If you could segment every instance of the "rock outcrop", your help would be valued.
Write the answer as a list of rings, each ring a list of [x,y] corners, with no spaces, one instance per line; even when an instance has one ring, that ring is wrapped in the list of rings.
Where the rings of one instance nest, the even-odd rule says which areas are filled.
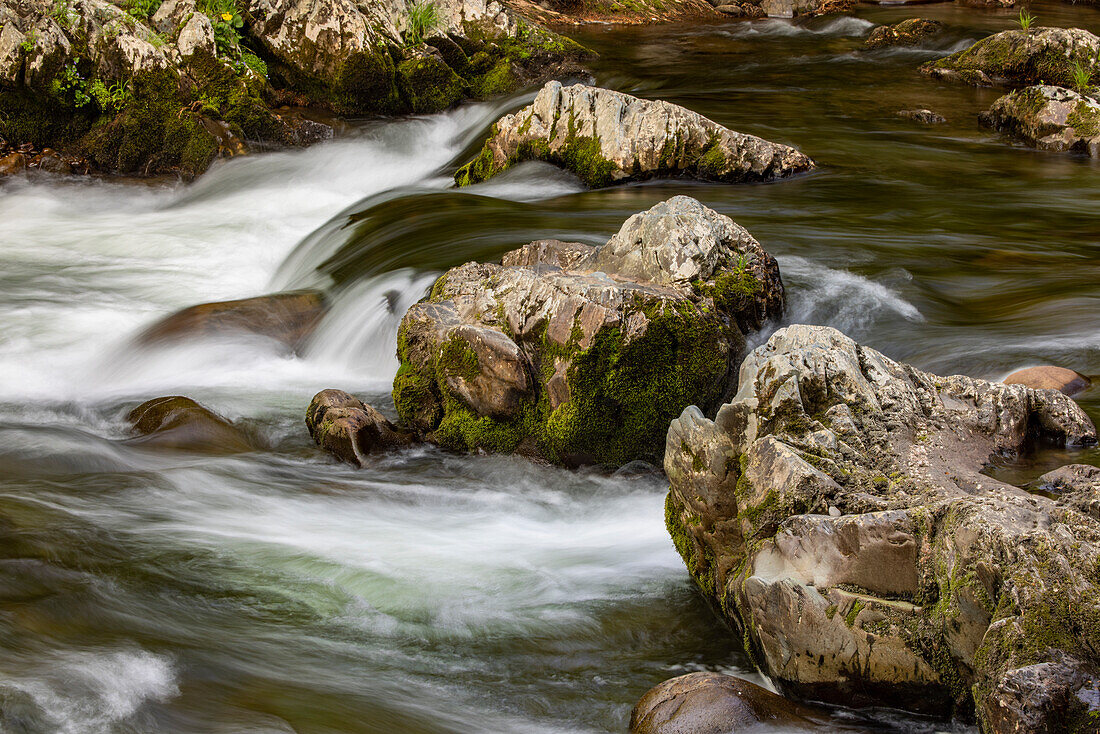
[[[0,138],[16,145],[48,146],[88,158],[99,170],[131,174],[176,172],[189,176],[201,173],[217,157],[247,153],[246,140],[274,146],[301,145],[318,139],[317,123],[273,112],[273,104],[318,105],[341,114],[436,112],[467,98],[499,94],[579,68],[576,64],[592,54],[572,41],[533,24],[493,0],[437,0],[420,4],[394,0],[355,3],[350,0],[253,0],[217,11],[195,0],[164,0],[149,18],[143,4],[133,3],[128,11],[105,0],[0,0]]]
[[[1011,135],[1034,147],[1045,150],[1082,152],[1094,157],[1100,157],[1100,103],[1069,89],[1047,85],[1029,87],[1011,92],[995,101],[989,110],[978,117],[983,125]]]
[[[818,712],[787,700],[760,686],[734,676],[705,672],[696,672],[670,679],[659,684],[643,695],[631,712],[630,734],[727,734],[744,730],[749,731],[767,725],[782,727],[782,731],[819,729],[822,717]]]
[[[1061,393],[956,376],[940,377],[895,362],[828,327],[790,326],[777,332],[742,363],[737,395],[709,421],[698,408],[688,407],[667,432],[665,467],[671,484],[665,516],[675,545],[701,590],[739,631],[760,667],[793,694],[854,705],[873,703],[965,716],[975,711],[986,732],[1067,731],[1100,715],[1100,523],[1075,506],[1031,494],[980,473],[993,454],[1023,451],[1036,438],[1073,445],[1096,443],[1096,429],[1079,406]]]
[[[1074,73],[1076,65],[1096,76],[1099,69],[1100,38],[1085,30],[1076,28],[1044,28],[1029,30],[1009,30],[992,35],[977,42],[969,48],[923,65],[920,71],[934,78],[955,81],[978,86],[1051,84],[1066,87],[1074,86]]]
[[[161,320],[144,330],[136,339],[137,344],[145,345],[201,338],[234,337],[242,334],[260,336],[274,340],[293,350],[298,350],[315,330],[326,310],[322,294],[317,291],[294,291],[238,300],[202,304],[186,308]]]
[[[640,99],[620,92],[578,84],[566,87],[551,81],[542,88],[532,104],[497,121],[479,155],[455,174],[456,183],[463,186],[481,182],[522,161],[543,160],[574,172],[587,186],[598,187],[635,180],[666,176],[681,176],[721,182],[764,181],[804,172],[815,166],[810,158],[795,149],[730,130],[694,112],[664,101]]]
[[[315,394],[306,412],[306,424],[311,436],[320,447],[345,462],[362,467],[367,456],[375,452],[408,446],[417,441],[413,435],[397,428],[374,407],[363,403],[357,398],[341,390],[327,389]]]
[[[634,459],[659,460],[666,423],[690,403],[714,407],[728,394],[733,370],[743,353],[744,335],[782,312],[783,294],[777,263],[744,228],[693,199],[679,195],[627,220],[617,234],[601,247],[554,241],[537,241],[505,255],[500,265],[471,262],[448,271],[434,285],[429,296],[406,312],[398,334],[398,355],[401,365],[394,382],[394,402],[403,425],[448,448],[520,453],[570,465],[593,463],[617,466]]]
[[[1002,380],[1007,384],[1018,384],[1037,389],[1055,389],[1067,395],[1074,395],[1088,388],[1091,384],[1090,378],[1075,371],[1067,368],[1050,365],[1042,365],[1014,371]]]
[[[912,18],[890,25],[885,25],[874,28],[864,44],[868,49],[874,49],[895,46],[915,46],[930,37],[934,36],[943,30],[943,24],[938,21],[919,18]]]
[[[145,447],[181,450],[220,454],[245,452],[254,449],[254,443],[248,434],[228,420],[218,415],[189,398],[181,396],[169,396],[152,399],[134,408],[127,416],[135,437],[126,442],[132,445],[139,445]]]

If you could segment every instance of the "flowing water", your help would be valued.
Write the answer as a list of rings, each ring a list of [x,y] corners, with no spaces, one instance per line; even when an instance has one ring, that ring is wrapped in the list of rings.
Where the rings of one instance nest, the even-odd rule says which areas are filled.
[[[1020,366],[1048,362],[1100,373],[1099,164],[1082,157],[1034,152],[977,127],[975,117],[997,93],[931,82],[914,71],[917,64],[1012,23],[1013,13],[933,6],[864,9],[854,18],[583,30],[577,36],[604,54],[594,67],[598,84],[687,105],[735,129],[799,146],[822,164],[814,174],[768,186],[721,186],[675,181],[590,192],[551,167],[529,164],[468,192],[449,189],[449,178],[498,115],[526,102],[528,95],[427,118],[360,124],[351,136],[312,148],[230,161],[190,185],[21,177],[0,186],[0,731],[7,733],[188,732],[595,732],[624,730],[632,704],[650,685],[683,672],[708,668],[757,678],[738,643],[698,599],[663,527],[663,482],[654,475],[567,472],[509,457],[455,456],[425,448],[397,453],[359,471],[333,463],[312,446],[301,419],[314,391],[338,386],[386,407],[397,322],[442,269],[548,236],[600,244],[631,214],[679,192],[694,196],[745,225],[779,260],[789,293],[788,321],[832,324],[863,343],[932,371],[997,378]],[[137,351],[129,341],[146,324],[183,306],[297,287],[323,287],[335,306],[301,356],[292,356],[262,340],[222,340]],[[169,453],[124,444],[124,414],[138,402],[163,394],[187,394],[249,427],[265,448],[228,458]],[[948,22],[947,35],[926,48],[862,52],[859,46],[872,25],[919,14]],[[962,729],[889,711],[840,712],[833,723],[866,731],[926,732]],[[993,469],[1021,483],[1066,460],[1100,463],[1097,451],[1044,453]],[[1100,29],[1100,12],[1072,5],[1032,5],[1041,23]],[[943,113],[949,123],[927,128],[894,116],[895,110],[921,106]],[[1081,403],[1100,418],[1095,389]]]

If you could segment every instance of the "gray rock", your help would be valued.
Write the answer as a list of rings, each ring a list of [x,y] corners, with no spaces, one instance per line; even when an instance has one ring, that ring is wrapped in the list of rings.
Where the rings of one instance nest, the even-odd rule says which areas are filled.
[[[771,180],[806,171],[815,166],[807,156],[792,148],[730,130],[690,110],[659,100],[645,100],[611,90],[577,84],[566,87],[555,81],[547,83],[530,106],[498,120],[479,155],[455,174],[458,185],[468,185],[485,180],[524,160],[544,160],[571,170],[589,186],[596,187],[657,176],[680,175],[707,180],[731,182]]]
[[[1036,148],[1055,151],[1077,151],[1086,153],[1093,157],[1100,157],[1100,103],[1069,89],[1048,85],[1029,87],[1011,92],[995,101],[989,110],[979,117],[983,125],[1014,136]]]
[[[394,402],[403,423],[441,445],[462,450],[513,451],[565,464],[596,463],[617,466],[636,459],[659,459],[666,423],[690,403],[714,406],[728,393],[734,365],[744,349],[744,334],[782,313],[783,291],[777,264],[743,228],[691,198],[678,196],[632,218],[601,248],[555,241],[536,241],[503,256],[502,265],[469,263],[450,270],[437,281],[428,298],[407,311],[399,332],[398,355],[402,364],[394,383]]]
[[[1074,713],[1073,700],[1044,693],[1045,678],[1022,672],[1046,662],[1069,666],[1072,680],[1095,681],[1100,668],[1100,591],[1093,571],[1100,562],[1100,524],[1077,504],[1035,496],[980,473],[993,454],[1024,451],[1036,435],[1075,446],[1096,443],[1096,430],[1081,408],[1062,393],[957,376],[939,377],[893,361],[828,327],[792,326],[779,331],[746,358],[740,370],[738,394],[709,420],[692,407],[670,424],[664,466],[671,482],[665,514],[673,541],[701,590],[745,638],[760,667],[797,695],[855,705],[883,703],[942,715],[975,706],[987,732],[1063,731],[1055,725]],[[1008,700],[1006,690],[1022,701],[1034,696],[1050,702],[1048,713],[1028,714]],[[1036,716],[1055,728],[1029,728]]]
[[[377,410],[344,391],[327,388],[314,396],[307,410],[306,423],[311,436],[320,447],[345,462],[362,467],[368,455],[374,452],[408,446],[417,441],[412,434],[398,429]]]
[[[822,714],[809,708],[789,701],[762,687],[737,677],[707,672],[696,672],[670,679],[659,684],[643,695],[632,711],[630,725],[630,734],[727,734],[731,732],[754,730],[762,725],[778,726],[784,729],[809,730],[817,728]]]
[[[1070,87],[1074,85],[1074,69],[1076,64],[1093,73],[1094,78],[1100,70],[1097,58],[1100,51],[1100,40],[1090,32],[1077,28],[1037,28],[1026,32],[1022,30],[1008,30],[990,36],[977,42],[969,48],[923,65],[920,70],[928,76],[980,86],[1038,84],[1044,83]]]

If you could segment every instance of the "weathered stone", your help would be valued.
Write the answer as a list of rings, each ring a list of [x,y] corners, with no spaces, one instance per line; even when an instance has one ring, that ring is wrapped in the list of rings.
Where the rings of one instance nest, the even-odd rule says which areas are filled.
[[[1100,103],[1069,89],[1047,85],[1042,85],[1016,90],[996,100],[989,110],[978,118],[983,125],[1015,136],[1038,149],[1058,151],[1078,151],[1100,158]]]
[[[740,17],[744,15],[744,12],[739,4],[725,4],[721,5],[715,6],[715,10],[721,14],[733,17]]]
[[[518,452],[568,464],[593,463],[619,465],[634,459],[659,458],[664,424],[690,403],[713,406],[724,397],[746,333],[782,312],[783,292],[776,263],[743,228],[692,199],[679,196],[632,217],[602,248],[555,241],[537,241],[504,255],[502,265],[469,263],[450,270],[438,280],[427,299],[409,309],[402,322],[397,353],[402,364],[394,382],[394,402],[404,424],[451,448]]]
[[[659,684],[642,696],[631,713],[630,734],[729,734],[733,732],[754,730],[761,725],[779,726],[784,729],[816,729],[822,717],[818,712],[787,700],[762,687],[737,677],[707,672],[696,672],[670,679]]]
[[[939,33],[943,30],[943,24],[938,21],[919,18],[911,18],[892,25],[885,25],[874,28],[865,42],[865,47],[872,49],[894,46],[913,46],[917,45],[926,39]]]
[[[939,377],[897,363],[827,327],[793,326],[781,330],[743,361],[737,395],[710,420],[693,407],[671,423],[664,465],[671,485],[665,512],[669,531],[694,580],[732,626],[742,631],[755,661],[787,690],[802,696],[854,705],[884,703],[941,715],[977,710],[986,732],[1065,731],[1056,724],[1100,707],[1090,692],[1100,670],[1100,586],[1094,572],[1100,562],[1100,522],[1090,515],[1093,493],[1053,502],[980,473],[993,455],[1024,451],[1036,437],[1072,445],[1095,444],[1097,431],[1080,407],[1062,393],[957,376]],[[1042,664],[1068,666],[1066,696],[1055,691],[1057,680],[1042,675]],[[1034,700],[1040,713],[1014,702]]]
[[[784,177],[809,170],[815,165],[807,156],[792,148],[730,130],[690,110],[659,100],[644,100],[615,91],[578,84],[566,87],[555,81],[547,83],[530,106],[498,120],[479,155],[455,174],[459,186],[481,182],[525,160],[543,160],[570,170],[589,186],[598,187],[632,180],[677,175],[723,182],[760,181]]]
[[[1058,502],[1100,520],[1100,467],[1082,464],[1071,464],[1046,473],[1038,478],[1034,483],[1039,490],[1057,496]]]
[[[1083,391],[1091,385],[1091,380],[1084,375],[1066,368],[1049,365],[1043,365],[1018,370],[1005,377],[1003,382],[1007,384],[1019,384],[1035,389],[1054,389],[1071,396]]]
[[[332,454],[342,461],[358,466],[363,466],[366,456],[374,452],[408,446],[417,441],[412,434],[398,429],[377,410],[344,391],[327,388],[314,396],[307,410],[306,423],[311,436],[322,449]]]
[[[131,445],[212,453],[232,453],[245,452],[253,449],[253,443],[249,436],[231,422],[188,398],[181,396],[158,397],[139,405],[128,414],[127,419],[137,437],[126,441]]]
[[[1037,28],[1029,31],[1007,30],[982,39],[969,48],[923,65],[920,71],[934,78],[956,81],[978,86],[1040,84],[1052,84],[1067,87],[1073,87],[1075,64],[1096,76],[1100,68],[1097,58],[1100,51],[1100,38],[1087,31],[1076,28]]]
[[[292,349],[300,348],[316,328],[325,312],[325,304],[321,293],[316,291],[295,291],[239,300],[202,304],[186,308],[150,326],[137,337],[138,344],[149,344],[193,338],[225,337],[243,334],[259,335],[280,342]]]
[[[931,110],[922,108],[913,110],[908,109],[899,111],[897,115],[904,118],[913,120],[928,125],[945,123],[947,121],[943,116],[936,113]]]
[[[12,175],[21,172],[26,169],[27,165],[26,157],[22,153],[14,152],[0,159],[0,176]]]

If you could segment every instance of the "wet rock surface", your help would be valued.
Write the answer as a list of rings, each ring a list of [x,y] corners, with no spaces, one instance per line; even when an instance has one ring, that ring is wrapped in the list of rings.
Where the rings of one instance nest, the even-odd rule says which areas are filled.
[[[784,293],[775,260],[740,225],[689,197],[677,196],[627,220],[617,234],[601,247],[555,241],[537,241],[505,255],[501,264],[468,263],[448,271],[436,282],[428,298],[407,311],[398,334],[399,371],[394,382],[394,401],[402,423],[445,447],[519,453],[570,465],[592,463],[617,466],[635,459],[659,460],[665,424],[689,403],[716,406],[729,390],[733,369],[743,352],[745,335],[781,313]]]
[[[1071,88],[1075,81],[1074,73],[1076,65],[1096,76],[1100,49],[1100,38],[1085,30],[1077,28],[1042,28],[1028,30],[1009,30],[994,34],[977,42],[969,48],[923,65],[920,70],[930,77],[980,86],[1048,84]]]
[[[690,110],[661,100],[645,100],[612,90],[578,84],[569,87],[551,81],[543,87],[531,105],[496,122],[480,154],[455,174],[459,186],[482,182],[520,162],[534,159],[549,162],[574,172],[588,186],[595,187],[661,176],[681,176],[721,182],[762,181],[780,178],[810,170],[815,165],[810,158],[793,148],[730,130]]]
[[[943,30],[943,24],[938,21],[919,18],[905,19],[897,24],[879,26],[874,28],[865,42],[865,47],[872,49],[896,46],[915,46],[927,39],[934,36]]]
[[[248,434],[230,421],[220,416],[189,398],[182,396],[168,396],[152,399],[134,408],[126,417],[137,437],[127,440],[129,444],[152,448],[181,450],[220,454],[246,452],[254,449],[254,442]]]
[[[853,705],[873,703],[965,716],[973,710],[986,732],[1064,731],[1082,716],[1093,716],[1100,644],[1100,524],[1077,504],[1033,495],[980,473],[994,454],[1024,451],[1036,437],[1069,445],[1094,445],[1097,431],[1080,407],[1062,393],[957,376],[939,377],[893,361],[828,327],[792,326],[778,331],[741,366],[738,394],[710,420],[692,406],[672,423],[667,437],[665,467],[671,483],[665,515],[673,541],[701,590],[744,637],[756,662],[787,690],[801,696]]]
[[[1091,385],[1091,381],[1088,377],[1070,369],[1051,365],[1042,365],[1018,370],[1005,377],[1003,382],[1007,384],[1018,384],[1035,389],[1055,389],[1067,395],[1075,395],[1085,390]]]
[[[238,300],[202,304],[186,308],[165,318],[149,327],[137,337],[136,342],[142,345],[148,345],[192,339],[254,335],[272,339],[293,350],[301,348],[320,322],[326,310],[322,294],[317,291],[296,291]]]
[[[1043,150],[1082,152],[1094,157],[1100,157],[1100,102],[1069,89],[1048,85],[1039,85],[1014,91],[998,99],[979,119],[983,125],[1018,138],[1030,145]]]
[[[921,108],[923,109],[911,109],[901,110],[896,114],[900,117],[927,125],[942,124],[947,120],[941,115],[929,109]]]
[[[416,442],[416,438],[408,432],[399,430],[376,409],[343,390],[326,389],[314,396],[306,412],[306,424],[311,436],[320,447],[345,462],[361,467],[371,453],[408,446]]]
[[[631,715],[630,734],[726,734],[759,729],[767,725],[781,727],[785,730],[820,730],[820,713],[775,694],[760,686],[735,676],[706,672],[698,672],[677,677],[660,683],[645,694],[635,706]]]

